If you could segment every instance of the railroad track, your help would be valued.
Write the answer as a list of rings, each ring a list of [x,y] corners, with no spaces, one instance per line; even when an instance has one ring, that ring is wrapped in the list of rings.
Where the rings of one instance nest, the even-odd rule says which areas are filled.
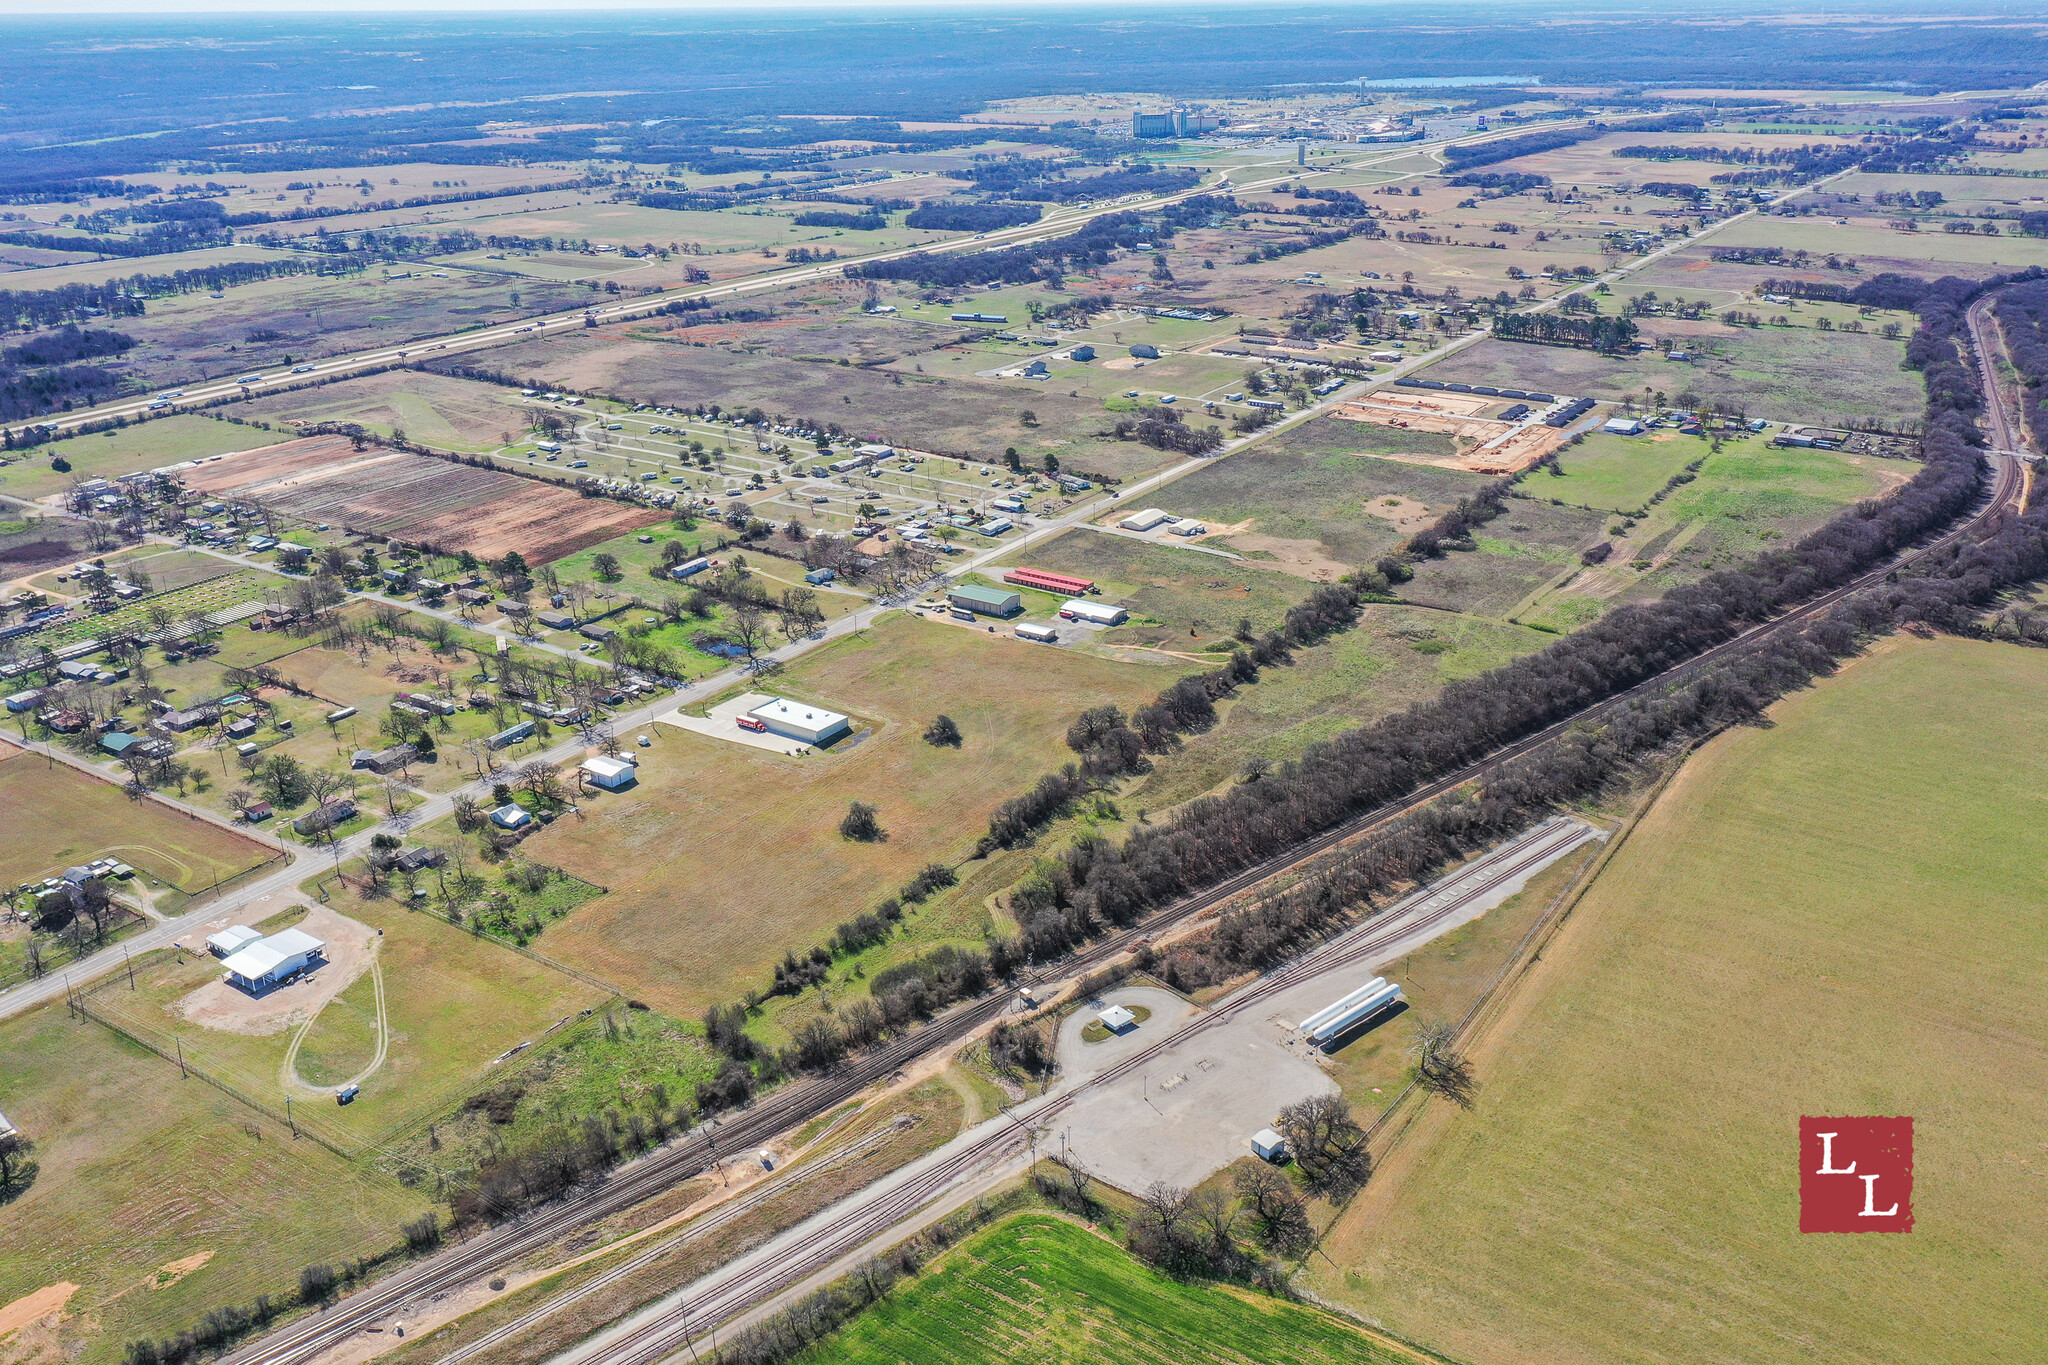
[[[690,1342],[746,1314],[845,1259],[930,1203],[961,1179],[996,1166],[1030,1141],[1030,1136],[1094,1090],[1127,1079],[1203,1033],[1323,973],[1379,954],[1464,912],[1471,902],[1567,853],[1597,834],[1581,821],[1553,818],[1458,870],[1446,886],[1424,889],[1393,903],[1369,921],[1271,973],[1138,1052],[1045,1102],[1017,1108],[1012,1124],[991,1127],[984,1137],[952,1153],[865,1205],[854,1201],[842,1218],[823,1221],[706,1277],[707,1289],[683,1302],[651,1313],[616,1336],[564,1353],[557,1365],[655,1365],[689,1348]],[[436,1365],[455,1365],[462,1352],[443,1357]]]
[[[316,1314],[306,1315],[267,1337],[222,1358],[229,1365],[295,1365],[411,1303],[495,1271],[591,1223],[610,1217],[710,1167],[720,1156],[755,1146],[836,1107],[909,1063],[968,1035],[1006,1012],[1011,998],[1004,992],[952,1009],[915,1031],[896,1038],[831,1074],[794,1084],[759,1104],[621,1168],[594,1188],[479,1235],[431,1259],[414,1264]],[[1502,764],[1526,756],[1570,731],[1674,685],[1780,630],[1801,626],[1857,592],[1881,584],[1891,575],[1978,532],[2002,513],[2023,485],[2020,460],[1995,451],[1993,488],[1977,509],[1956,527],[1894,557],[1891,561],[1605,699],[1501,747],[1388,803],[1362,813],[1109,936],[1061,964],[1064,974],[1088,973],[1120,957],[1143,939],[1205,913],[1247,890],[1412,808],[1457,789]]]

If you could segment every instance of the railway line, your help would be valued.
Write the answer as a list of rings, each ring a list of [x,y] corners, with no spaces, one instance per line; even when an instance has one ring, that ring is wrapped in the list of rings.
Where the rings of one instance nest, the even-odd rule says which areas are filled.
[[[1088,1093],[1132,1078],[1178,1047],[1319,975],[1386,953],[1405,941],[1463,915],[1472,902],[1540,868],[1597,835],[1581,821],[1553,818],[1459,869],[1440,887],[1424,888],[1392,904],[1368,921],[1267,975],[1125,1059],[1065,1091],[1014,1108],[1007,1120],[992,1121],[870,1201],[843,1200],[843,1217],[826,1210],[807,1224],[702,1279],[669,1307],[644,1311],[622,1331],[602,1335],[554,1359],[553,1365],[655,1365],[687,1349],[691,1341],[767,1303],[857,1252],[964,1180],[997,1169],[1029,1143],[1031,1132],[1054,1121]],[[436,1365],[457,1365],[462,1351],[443,1357]]]
[[[296,1365],[414,1301],[436,1295],[509,1264],[591,1223],[610,1217],[710,1167],[720,1156],[762,1145],[768,1139],[838,1106],[917,1059],[956,1042],[1008,1012],[1012,999],[1006,992],[964,1004],[858,1058],[837,1072],[792,1085],[749,1110],[706,1126],[684,1139],[621,1168],[602,1184],[486,1232],[430,1259],[413,1264],[318,1314],[308,1315],[222,1359],[229,1365]],[[2022,486],[2020,460],[1993,453],[1994,477],[1989,494],[1963,522],[1886,563],[1594,705],[1506,745],[1383,806],[1368,810],[1224,881],[1163,908],[1132,927],[1106,937],[1060,964],[1063,976],[1096,970],[1133,949],[1140,940],[1200,916],[1247,890],[1412,808],[1457,789],[1498,766],[1536,751],[1569,731],[1679,683],[1773,633],[1809,622],[1854,593],[1881,583],[1890,575],[1981,530],[2014,501]]]

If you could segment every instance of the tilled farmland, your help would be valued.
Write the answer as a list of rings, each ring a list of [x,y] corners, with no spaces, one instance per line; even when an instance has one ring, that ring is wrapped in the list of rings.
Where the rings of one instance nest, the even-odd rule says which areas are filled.
[[[657,512],[608,500],[582,497],[570,490],[494,470],[382,449],[357,451],[346,437],[311,437],[237,454],[189,473],[188,487],[256,503],[292,520],[328,524],[490,558],[516,549],[532,563],[547,562],[660,519]]]

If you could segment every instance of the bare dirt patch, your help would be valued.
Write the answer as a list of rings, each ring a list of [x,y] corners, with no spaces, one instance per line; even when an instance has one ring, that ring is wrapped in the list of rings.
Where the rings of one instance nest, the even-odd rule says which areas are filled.
[[[258,1036],[280,1033],[316,1017],[326,1004],[362,976],[371,963],[378,931],[325,907],[313,906],[297,927],[325,942],[325,962],[295,982],[255,998],[219,978],[200,987],[169,1006],[172,1012],[193,1023],[219,1031]],[[249,909],[252,920],[260,913],[276,914],[291,902],[272,906],[260,901]],[[211,928],[193,935],[199,940],[195,951],[204,953],[204,934],[215,931]]]
[[[1424,529],[1436,519],[1426,504],[1412,498],[1396,496],[1384,496],[1368,500],[1364,505],[1369,514],[1391,524],[1398,532],[1409,533]]]
[[[492,558],[517,549],[532,563],[545,563],[659,520],[659,512],[599,498],[585,498],[567,489],[491,469],[376,448],[358,452],[345,437],[310,437],[249,451],[200,468],[186,480],[190,488],[256,501],[298,521],[339,524],[350,530]]]
[[[1317,582],[1333,582],[1351,570],[1351,566],[1331,557],[1327,546],[1316,540],[1292,539],[1260,534],[1235,528],[1217,527],[1212,529],[1218,536],[1227,536],[1229,547],[1249,556],[1244,562],[1251,566],[1284,573]],[[1245,522],[1238,525],[1248,528],[1252,523]]]
[[[40,1289],[0,1307],[0,1337],[4,1337],[38,1320],[61,1312],[79,1286],[68,1282],[60,1282]]]
[[[1389,454],[1386,458],[1487,474],[1505,474],[1527,468],[1563,443],[1564,431],[1544,425],[1518,427],[1476,415],[1495,400],[1459,395],[1408,395],[1382,391],[1362,400],[1343,404],[1331,416],[1356,422],[1449,434],[1460,443],[1457,455]]]

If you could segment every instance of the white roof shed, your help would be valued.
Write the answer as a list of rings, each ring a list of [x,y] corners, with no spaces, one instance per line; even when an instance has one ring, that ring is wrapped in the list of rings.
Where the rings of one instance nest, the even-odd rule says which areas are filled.
[[[1136,1024],[1136,1018],[1132,1011],[1122,1005],[1114,1005],[1098,1013],[1098,1021],[1112,1032],[1120,1033]]]
[[[251,944],[260,941],[263,937],[260,931],[245,925],[236,925],[209,936],[206,941],[207,948],[216,956],[225,959],[232,956]]]

